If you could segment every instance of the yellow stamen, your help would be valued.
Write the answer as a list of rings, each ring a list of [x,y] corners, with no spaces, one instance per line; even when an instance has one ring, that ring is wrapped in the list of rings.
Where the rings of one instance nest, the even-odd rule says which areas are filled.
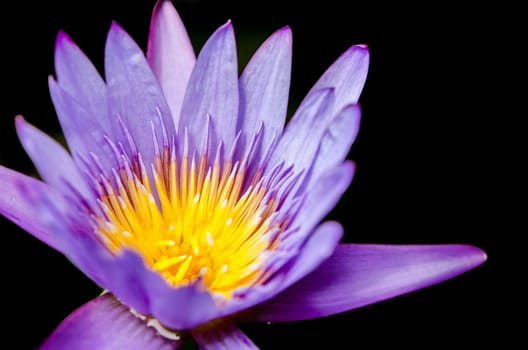
[[[104,215],[94,220],[95,229],[110,250],[117,254],[124,248],[132,249],[140,253],[151,268],[157,271],[173,286],[187,285],[199,280],[212,292],[228,298],[235,289],[259,282],[265,274],[263,267],[263,252],[277,247],[277,234],[270,238],[267,232],[286,229],[285,220],[278,220],[272,216],[278,208],[278,201],[272,196],[266,196],[268,190],[255,176],[248,181],[250,185],[245,188],[246,176],[246,166],[228,161],[222,166],[216,163],[208,167],[207,156],[202,156],[196,161],[185,156],[178,163],[173,153],[166,150],[152,164],[151,179],[141,164],[116,172],[114,181],[103,180],[99,204]]]

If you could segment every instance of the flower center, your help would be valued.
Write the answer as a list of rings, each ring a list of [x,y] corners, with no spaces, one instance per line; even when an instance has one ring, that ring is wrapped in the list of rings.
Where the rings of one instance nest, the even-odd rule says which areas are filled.
[[[199,280],[212,292],[216,292],[228,297],[234,289],[257,283],[265,277],[263,266],[266,251],[274,249],[278,243],[278,234],[284,230],[287,223],[276,215],[280,200],[271,194],[261,177],[257,174],[247,178],[247,167],[238,162],[226,161],[222,166],[218,160],[209,165],[207,156],[201,156],[197,162],[184,155],[180,161],[176,160],[175,152],[166,150],[163,156],[156,156],[150,177],[139,159],[133,167],[127,160],[111,179],[101,178],[99,189],[99,204],[101,215],[94,216],[94,227],[108,248],[116,254],[125,248],[130,248],[140,253],[151,268],[157,271],[171,284],[176,286],[187,285]]]

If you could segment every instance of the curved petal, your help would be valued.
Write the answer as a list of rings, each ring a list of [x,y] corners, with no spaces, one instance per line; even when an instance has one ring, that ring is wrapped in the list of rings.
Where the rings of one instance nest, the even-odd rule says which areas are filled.
[[[346,158],[351,147],[357,136],[359,129],[359,124],[361,116],[361,111],[358,104],[353,104],[345,107],[334,117],[326,129],[321,139],[316,157],[310,170],[310,174],[307,185],[308,188],[317,180],[320,175],[341,162]]]
[[[63,213],[67,208],[53,208],[57,210],[53,213],[55,220],[50,220],[48,227],[55,233],[61,235],[64,248],[64,254],[82,271],[96,283],[113,294],[121,301],[143,315],[152,315],[163,324],[173,329],[191,329],[203,323],[218,317],[218,308],[210,293],[198,284],[175,288],[169,285],[158,272],[151,270],[137,253],[129,250],[122,252],[116,256],[107,250],[95,239],[90,234],[89,228],[78,228],[83,222],[69,222],[67,215]]]
[[[41,207],[36,199],[40,196],[40,192],[46,192],[50,198],[58,198],[58,194],[48,185],[36,179],[14,171],[0,165],[0,188],[2,188],[2,194],[0,197],[0,213],[7,218],[43,242],[57,250],[62,252],[63,243],[59,233],[49,229],[47,222],[42,219]]]
[[[351,161],[346,161],[329,170],[318,178],[314,185],[307,190],[306,197],[301,208],[292,223],[292,227],[299,227],[299,232],[295,234],[294,239],[299,240],[301,244],[304,240],[299,235],[310,233],[313,229],[335,206],[352,181],[355,171],[355,164]]]
[[[55,140],[26,121],[20,115],[15,118],[16,129],[20,141],[41,176],[45,182],[58,189],[62,193],[67,193],[71,191],[70,185],[85,197],[89,196],[89,191],[69,153]]]
[[[125,304],[144,315],[153,315],[166,326],[175,329],[190,329],[198,326],[219,316],[218,306],[210,293],[198,283],[182,287],[170,286],[160,274],[147,266],[139,254],[131,250],[125,250],[116,255],[105,248],[97,237],[93,235],[93,230],[89,222],[88,214],[82,215],[82,212],[72,209],[72,203],[61,197],[54,196],[50,193],[41,190],[27,198],[32,201],[26,205],[39,206],[35,209],[31,207],[29,214],[37,215],[40,221],[37,223],[47,232],[51,232],[60,244],[61,251],[82,271],[97,284],[110,291]],[[11,218],[20,213],[9,211],[19,207],[6,201],[6,206],[0,201],[0,211],[9,218],[18,223],[17,217]]]
[[[89,114],[103,129],[105,133],[111,135],[111,124],[108,117],[106,85],[98,72],[91,62],[80,49],[65,32],[59,31],[56,41],[55,50],[55,69],[59,85],[83,107]]]
[[[255,317],[252,313],[253,307],[257,307],[261,303],[272,298],[298,280],[315,269],[325,260],[330,257],[343,234],[343,230],[340,224],[336,222],[329,221],[323,223],[315,229],[305,243],[297,257],[277,272],[272,279],[261,285],[258,285],[238,290],[226,306],[220,310],[219,316],[224,316],[236,313],[242,310],[250,308],[249,311],[243,311],[237,318],[244,319],[247,314],[250,321]]]
[[[109,114],[114,126],[115,141],[121,142],[126,146],[130,145],[119,120],[123,121],[125,127],[132,137],[144,160],[149,164],[155,154],[155,147],[152,135],[152,128],[159,131],[165,128],[170,139],[175,132],[174,123],[171,113],[161,89],[140,48],[133,40],[117,23],[113,22],[107,37],[105,49],[105,74],[107,83],[109,100]],[[163,145],[162,133],[158,132],[158,145]]]
[[[310,236],[304,245],[303,245],[299,254],[292,263],[286,274],[286,278],[279,290],[283,290],[317,268],[320,264],[332,255],[343,235],[343,228],[340,223],[333,221],[325,221],[318,226]]]
[[[160,84],[172,114],[176,126],[178,125],[180,113],[186,88],[193,68],[196,60],[195,54],[190,40],[184,25],[181,19],[171,1],[159,0],[156,4],[152,16],[147,51],[147,60]]]
[[[285,27],[278,30],[269,37],[254,54],[246,66],[239,80],[240,105],[239,110],[238,130],[242,130],[246,136],[246,144],[251,141],[251,137],[255,134],[262,122],[264,126],[261,149],[265,151],[269,146],[273,138],[282,134],[286,118],[287,111],[291,72],[292,48],[292,36],[290,27]]]
[[[249,288],[224,305],[218,305],[207,291],[202,289],[199,284],[177,288],[168,285],[160,275],[147,267],[138,254],[128,251],[113,257],[86,233],[82,233],[81,224],[74,221],[66,225],[69,221],[64,219],[63,215],[57,214],[49,224],[52,231],[64,235],[63,244],[67,246],[65,253],[74,264],[98,284],[114,293],[119,299],[139,312],[146,315],[153,315],[164,324],[175,329],[192,329],[205,322],[239,311],[268,299],[315,267],[328,256],[343,233],[339,225],[324,224],[316,231],[305,248],[307,253],[300,256],[291,267],[286,268],[273,280],[263,286]]]
[[[325,222],[315,227],[334,206],[348,186],[354,173],[354,164],[348,160],[323,176],[314,188],[309,192],[301,210],[291,225],[298,228],[282,240],[280,245],[284,251],[284,255],[270,256],[269,265],[276,265],[275,269],[276,273],[272,279],[264,284],[238,290],[226,306],[220,310],[222,316],[248,308],[272,297],[292,284],[314,269],[332,253],[343,233],[341,225],[335,222]]]
[[[231,22],[229,21],[214,32],[204,45],[198,56],[195,66],[190,78],[183,104],[179,127],[179,135],[183,135],[185,129],[189,130],[193,145],[200,150],[206,138],[206,132],[209,118],[212,118],[212,137],[210,149],[216,149],[217,144],[221,141],[230,148],[235,138],[238,112],[238,68],[236,47],[234,31]]]
[[[218,320],[192,330],[192,334],[199,346],[201,350],[227,350],[231,349],[244,350],[257,350],[258,348],[236,325],[231,319],[223,319],[222,320]]]
[[[72,155],[78,164],[82,163],[79,158],[81,155],[85,157],[94,152],[99,158],[103,167],[107,169],[115,166],[115,159],[112,152],[104,138],[104,131],[97,121],[93,119],[86,109],[82,106],[71,96],[50,76],[48,80],[50,93],[57,114],[65,137]]]
[[[126,349],[135,350],[170,350],[179,348],[183,344],[183,339],[168,339],[158,333],[154,327],[149,326],[147,322],[137,317],[126,307],[121,304],[110,294],[104,294],[80,307],[67,317],[41,345],[39,350],[65,349],[88,350],[96,349],[101,350]]]
[[[312,163],[318,148],[320,140],[329,121],[332,116],[330,113],[334,99],[334,90],[331,88],[316,91],[305,99],[292,118],[288,123],[284,132],[271,156],[270,162],[271,168],[278,163],[283,162],[288,166],[294,164],[297,171],[309,168]]]
[[[259,305],[251,313],[254,321],[295,321],[325,316],[346,311],[387,299],[441,282],[478,266],[486,260],[486,254],[478,248],[472,246],[456,244],[438,245],[395,245],[341,244],[330,258],[324,262],[313,272],[271,300]]]
[[[131,305],[140,312],[154,315],[165,324],[177,329],[191,329],[209,320],[229,315],[257,304],[272,297],[315,268],[330,255],[342,236],[342,229],[340,225],[332,222],[324,223],[314,231],[313,227],[321,220],[330,204],[321,204],[322,199],[326,203],[334,203],[350,182],[354,170],[352,162],[347,162],[326,176],[319,193],[325,193],[324,198],[314,194],[313,199],[309,199],[307,209],[312,216],[306,215],[305,222],[291,239],[300,244],[306,243],[303,247],[293,245],[292,250],[300,249],[301,255],[286,266],[270,281],[261,286],[254,286],[238,290],[227,303],[217,305],[208,292],[202,291],[198,285],[171,289],[157,273],[147,269],[139,256],[130,252],[123,254],[115,261],[102,262],[97,268],[105,279],[101,284],[115,294],[128,305]],[[91,255],[94,249],[86,249]],[[309,233],[311,238],[305,238]],[[91,261],[93,267],[94,256]]]
[[[209,293],[198,285],[192,285],[176,288],[167,284],[160,274],[149,269],[137,254],[130,252],[126,252],[111,261],[107,259],[100,261],[100,273],[104,275],[104,286],[115,294],[121,300],[143,314],[152,315],[163,324],[174,329],[191,329],[216,317],[218,313],[217,306]]]
[[[365,83],[367,77],[369,62],[369,48],[365,45],[354,45],[342,54],[325,72],[314,85],[307,95],[307,97],[319,90],[331,87],[335,89],[335,102],[333,110],[335,112],[339,111],[345,106],[352,103],[357,103]]]

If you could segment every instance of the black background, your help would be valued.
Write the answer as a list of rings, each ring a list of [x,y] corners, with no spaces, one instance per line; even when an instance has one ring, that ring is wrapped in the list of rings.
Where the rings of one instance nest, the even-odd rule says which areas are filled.
[[[505,348],[519,341],[524,312],[522,305],[526,272],[521,266],[523,242],[527,232],[525,222],[518,226],[514,219],[527,206],[518,182],[525,157],[521,156],[521,129],[516,124],[526,117],[526,109],[514,108],[516,96],[512,89],[522,80],[516,64],[522,44],[515,9],[496,5],[465,7],[444,2],[422,6],[325,0],[309,5],[290,1],[237,2],[233,1],[174,1],[198,52],[206,37],[227,20],[232,18],[239,45],[241,67],[266,36],[286,24],[293,30],[292,110],[326,68],[352,44],[367,43],[372,53],[368,79],[360,101],[363,111],[361,130],[349,156],[359,165],[354,181],[336,209],[328,216],[345,224],[347,242],[386,243],[468,243],[484,248],[490,258],[483,266],[439,285],[350,312],[316,320],[284,324],[244,325],[244,330],[263,349],[284,348],[288,345],[358,349],[391,346],[413,348],[479,346],[498,341]],[[13,119],[17,113],[47,132],[58,136],[60,132],[47,89],[47,76],[53,73],[53,48],[57,31],[64,28],[101,70],[105,37],[111,20],[117,20],[145,49],[151,12],[155,1],[53,1],[0,3],[2,91],[0,109],[1,136],[0,163],[28,174],[34,172],[16,137]],[[1,258],[3,298],[1,340],[17,349],[33,349],[72,311],[98,294],[99,289],[62,256],[2,217]]]

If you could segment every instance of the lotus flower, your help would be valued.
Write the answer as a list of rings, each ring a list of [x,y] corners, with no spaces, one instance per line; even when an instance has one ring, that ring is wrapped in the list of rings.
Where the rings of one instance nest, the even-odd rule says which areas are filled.
[[[286,124],[292,50],[291,28],[279,28],[259,47],[239,77],[234,30],[230,21],[219,27],[208,39],[196,57],[183,24],[170,1],[159,1],[154,8],[146,56],[122,27],[113,22],[106,40],[104,80],[81,50],[63,31],[58,34],[55,52],[56,77],[49,77],[49,90],[68,145],[68,149],[17,115],[16,129],[22,145],[41,176],[40,180],[0,166],[0,213],[67,257],[106,292],[72,313],[41,345],[41,349],[175,349],[191,338],[203,349],[233,348],[252,349],[257,347],[237,326],[237,322],[275,322],[303,320],[343,312],[438,283],[480,265],[487,257],[481,249],[465,244],[406,245],[342,244],[342,225],[324,220],[351,182],[355,167],[346,157],[358,131],[361,112],[358,102],[367,74],[370,53],[365,45],[354,45],[335,61],[314,85]]]

